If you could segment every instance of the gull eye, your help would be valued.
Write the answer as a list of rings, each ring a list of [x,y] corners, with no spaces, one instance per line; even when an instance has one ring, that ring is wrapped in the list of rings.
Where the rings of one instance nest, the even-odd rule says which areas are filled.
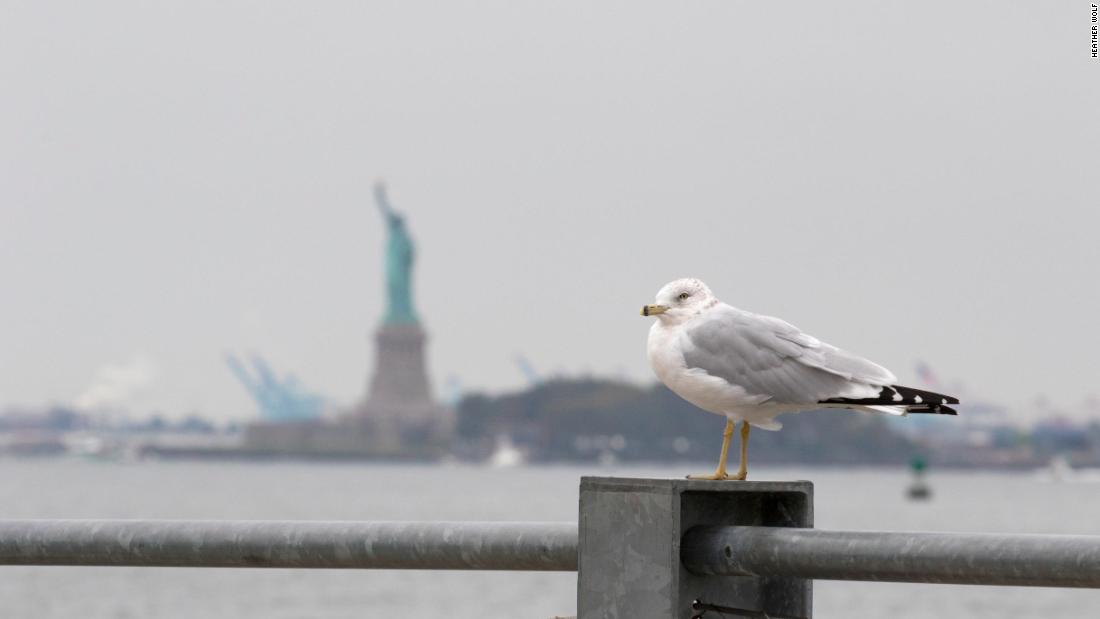
[[[681,301],[687,300],[690,296],[690,294],[686,292],[684,292],[679,295],[678,294],[678,299]]]

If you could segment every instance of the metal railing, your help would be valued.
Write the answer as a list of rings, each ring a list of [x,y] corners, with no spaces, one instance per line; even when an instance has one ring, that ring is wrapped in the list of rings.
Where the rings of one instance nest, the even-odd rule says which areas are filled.
[[[450,522],[215,521],[153,520],[0,520],[0,565],[23,565],[474,570],[573,571],[577,569],[577,523]],[[794,577],[810,579],[1100,588],[1100,536],[1029,535],[844,531],[752,526],[690,528],[681,542],[681,561],[690,572],[701,575]]]
[[[1100,536],[1036,535],[846,531],[768,527],[694,527],[685,534],[681,548],[681,558],[686,568],[693,573],[707,575],[739,575],[795,577],[810,579],[1022,586],[1100,588]]]
[[[0,520],[0,565],[300,568],[572,571],[577,570],[577,525],[573,523],[452,522],[222,521],[144,520]]]
[[[109,520],[0,520],[0,565],[26,565],[275,568],[578,571],[578,615],[583,619],[613,616],[676,618],[701,617],[710,610],[742,616],[809,617],[812,612],[812,579],[1100,588],[1100,536],[833,531],[812,529],[812,485],[807,482],[742,482],[725,484],[684,480],[626,480],[618,478],[582,479],[579,523]],[[753,522],[764,526],[732,526],[731,522]]]

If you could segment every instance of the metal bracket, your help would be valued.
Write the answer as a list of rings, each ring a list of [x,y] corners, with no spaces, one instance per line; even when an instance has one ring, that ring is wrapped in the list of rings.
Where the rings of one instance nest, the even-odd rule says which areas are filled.
[[[746,525],[807,528],[813,525],[813,485],[809,482],[762,482],[675,480],[584,477],[581,481],[578,562],[578,619],[603,619],[616,616],[637,619],[692,619],[692,602],[705,599],[715,613],[718,606],[742,609],[775,617],[783,616],[810,619],[812,610],[812,581],[794,578],[767,578],[751,576],[694,575],[684,568],[679,557],[682,536],[691,527],[713,525]]]

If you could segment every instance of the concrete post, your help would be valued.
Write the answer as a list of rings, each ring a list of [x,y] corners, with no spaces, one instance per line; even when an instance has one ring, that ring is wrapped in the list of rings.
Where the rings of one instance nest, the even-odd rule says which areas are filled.
[[[680,558],[681,538],[691,527],[744,525],[807,528],[813,526],[813,487],[811,482],[721,482],[682,480],[585,477],[581,479],[578,552],[578,619],[689,619],[700,611],[692,610],[693,600],[712,606],[767,613],[772,616],[810,618],[812,610],[812,581],[797,578],[692,574],[683,565]]]

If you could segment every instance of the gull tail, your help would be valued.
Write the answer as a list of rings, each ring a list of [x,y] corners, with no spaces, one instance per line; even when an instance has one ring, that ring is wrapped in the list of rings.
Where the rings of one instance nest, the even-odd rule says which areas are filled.
[[[865,408],[893,414],[924,413],[952,415],[957,415],[957,411],[948,405],[959,404],[959,400],[954,397],[929,391],[895,385],[883,387],[878,396],[867,398],[832,398],[819,401],[819,404],[848,406],[854,408]]]

